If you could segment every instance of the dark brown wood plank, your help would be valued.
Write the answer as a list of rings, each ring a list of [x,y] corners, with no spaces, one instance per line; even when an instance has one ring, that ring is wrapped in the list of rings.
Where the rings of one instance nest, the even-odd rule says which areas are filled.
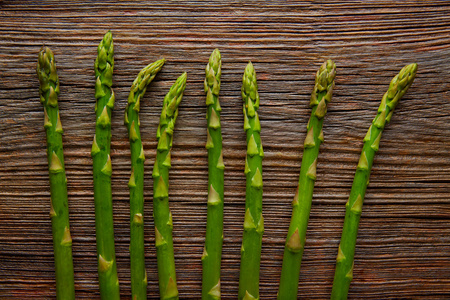
[[[308,105],[315,72],[324,59],[332,58],[338,66],[335,93],[324,124],[325,142],[321,147],[317,179],[299,285],[299,297],[307,299],[329,298],[346,202],[365,133],[391,78],[407,63],[418,62],[419,70],[415,83],[399,105],[383,136],[373,169],[363,211],[357,243],[354,276],[349,295],[351,299],[384,299],[389,298],[450,299],[450,4],[444,1],[273,1],[269,3],[232,1],[17,1],[0,1],[0,269],[0,299],[46,299],[55,297],[51,227],[49,217],[49,192],[43,112],[38,99],[38,83],[35,73],[37,54],[43,43],[55,52],[61,85],[60,105],[68,182],[77,299],[98,299],[93,193],[90,149],[94,131],[94,79],[93,64],[98,43],[107,29],[113,30],[115,49],[114,89],[117,97],[113,121],[112,145],[114,210],[117,260],[123,298],[130,298],[128,178],[130,171],[128,140],[122,117],[130,85],[139,70],[152,61],[164,56],[168,61],[148,90],[141,109],[141,131],[146,153],[145,212],[146,250],[149,299],[159,299],[152,214],[152,188],[151,171],[155,157],[157,125],[162,99],[175,78],[183,71],[188,71],[188,83],[176,127],[170,177],[170,198],[174,224],[174,242],[180,298],[199,299],[201,291],[201,257],[206,223],[207,153],[204,147],[206,122],[203,89],[204,68],[211,51],[220,47],[223,59],[221,100],[226,182],[222,287],[223,299],[235,299],[237,295],[245,187],[243,168],[245,149],[240,93],[242,73],[248,60],[252,60],[257,71],[261,100],[260,115],[264,148],[264,207],[265,227],[261,266],[261,299],[275,299],[277,290],[284,244],[290,218],[291,202],[297,183],[309,110]]]

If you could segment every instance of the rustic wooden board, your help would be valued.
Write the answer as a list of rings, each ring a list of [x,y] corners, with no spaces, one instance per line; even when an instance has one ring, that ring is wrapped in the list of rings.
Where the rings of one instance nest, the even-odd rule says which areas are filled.
[[[38,99],[38,82],[35,72],[37,53],[44,43],[55,52],[61,85],[60,105],[64,134],[77,298],[98,299],[91,157],[89,153],[94,132],[94,60],[98,43],[108,28],[113,31],[115,47],[114,89],[117,97],[113,121],[112,149],[114,210],[117,260],[122,294],[125,300],[130,296],[128,179],[130,174],[129,145],[122,118],[129,88],[138,71],[150,62],[165,56],[167,63],[148,90],[141,106],[141,128],[146,154],[145,211],[146,251],[149,299],[158,299],[157,277],[152,216],[152,188],[151,171],[155,157],[157,123],[163,96],[181,71],[188,71],[188,83],[176,127],[170,179],[170,198],[174,224],[174,242],[180,298],[199,299],[201,290],[201,260],[206,218],[207,170],[205,103],[203,88],[204,68],[210,53],[217,46],[224,56],[221,97],[226,184],[222,287],[223,299],[235,299],[237,295],[240,247],[244,210],[245,178],[243,173],[245,149],[240,91],[242,73],[248,60],[252,60],[257,71],[261,100],[260,115],[264,148],[264,210],[265,224],[261,268],[261,299],[276,299],[284,243],[290,219],[291,201],[296,188],[309,110],[308,105],[315,71],[325,59],[332,58],[338,66],[335,93],[324,124],[325,142],[321,147],[317,179],[299,285],[299,297],[306,299],[326,299],[330,293],[346,202],[365,133],[391,78],[407,63],[418,62],[419,70],[415,83],[399,105],[384,135],[375,161],[363,211],[357,245],[354,278],[350,291],[351,299],[415,298],[420,299],[450,299],[450,2],[444,1],[319,1],[252,3],[237,1],[202,2],[198,1],[119,1],[0,1],[0,281],[0,299],[44,299],[56,297],[49,206],[49,191],[43,111]]]

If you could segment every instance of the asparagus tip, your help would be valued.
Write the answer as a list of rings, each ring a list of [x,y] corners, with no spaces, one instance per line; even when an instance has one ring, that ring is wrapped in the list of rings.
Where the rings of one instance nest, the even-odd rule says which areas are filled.
[[[49,79],[57,82],[56,66],[53,52],[50,48],[46,46],[42,46],[39,52],[38,58],[38,62],[36,70],[41,85],[48,82]]]
[[[251,78],[255,77],[255,70],[253,65],[251,61],[249,61],[245,69],[244,74]]]
[[[217,71],[221,64],[221,54],[219,50],[216,47],[210,56],[209,60],[209,64],[208,65],[213,68],[214,72],[218,72]]]
[[[187,76],[187,72],[184,72],[177,80],[178,84],[180,85],[184,85],[186,84]]]

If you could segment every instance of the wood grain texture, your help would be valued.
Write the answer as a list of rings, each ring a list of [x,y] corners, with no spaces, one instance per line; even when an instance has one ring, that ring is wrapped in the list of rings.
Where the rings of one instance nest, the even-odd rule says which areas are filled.
[[[152,213],[152,185],[151,172],[156,152],[156,132],[162,99],[177,76],[188,71],[188,83],[176,126],[170,176],[170,199],[174,225],[174,243],[180,298],[199,299],[201,292],[201,259],[206,223],[207,169],[205,102],[203,91],[204,69],[211,51],[218,46],[222,54],[223,68],[220,100],[225,164],[225,207],[222,284],[223,299],[237,298],[245,191],[244,161],[245,147],[240,92],[242,73],[248,60],[252,60],[257,73],[261,100],[260,117],[265,154],[263,207],[265,222],[260,278],[261,299],[275,299],[281,270],[283,249],[291,213],[291,202],[296,188],[307,123],[310,111],[308,107],[315,71],[325,59],[332,58],[337,64],[336,88],[324,124],[325,143],[321,147],[316,184],[300,278],[299,297],[306,299],[327,299],[331,291],[336,256],[348,197],[363,138],[391,78],[407,63],[418,62],[419,70],[415,82],[398,107],[382,138],[379,152],[376,156],[363,210],[356,250],[354,276],[349,295],[350,299],[449,299],[450,293],[450,3],[446,1],[351,1],[275,1],[268,3],[232,1],[138,1],[3,1],[0,6],[0,299],[50,299],[55,297],[55,285],[50,217],[50,199],[43,114],[38,98],[38,82],[35,72],[37,53],[44,43],[55,53],[61,85],[60,106],[67,175],[77,299],[99,299],[96,265],[92,164],[89,153],[94,133],[94,60],[98,43],[108,28],[113,31],[115,47],[114,89],[116,96],[112,135],[113,191],[117,263],[123,298],[130,298],[128,180],[130,172],[129,144],[122,118],[130,85],[141,68],[163,56],[168,61],[151,86],[141,104],[141,132],[147,159],[145,174],[145,233],[149,299],[159,299]]]

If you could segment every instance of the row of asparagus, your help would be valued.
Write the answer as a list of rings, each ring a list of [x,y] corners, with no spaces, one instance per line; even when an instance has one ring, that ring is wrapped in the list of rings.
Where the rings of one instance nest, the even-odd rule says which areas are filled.
[[[96,79],[95,90],[96,127],[91,153],[93,161],[95,214],[99,288],[102,299],[120,299],[114,241],[111,181],[112,168],[110,153],[111,131],[111,116],[116,96],[111,88],[114,64],[114,52],[112,34],[108,32],[100,43],[94,66]],[[40,85],[40,98],[44,108],[44,126],[47,138],[51,201],[50,216],[52,221],[57,299],[75,299],[74,278],[68,209],[67,182],[64,164],[62,138],[63,131],[58,106],[59,83],[54,56],[49,48],[43,47],[39,54],[37,69]],[[297,299],[299,275],[313,193],[320,144],[324,141],[322,126],[335,83],[336,67],[333,61],[327,60],[317,72],[310,102],[311,114],[308,122],[297,192],[292,203],[292,216],[285,245],[278,299]],[[263,180],[262,175],[262,161],[264,154],[260,135],[261,127],[258,114],[260,101],[255,70],[250,61],[244,71],[242,89],[244,128],[246,134],[247,150],[245,162],[246,192],[238,299],[259,299],[259,271],[264,221],[262,211]],[[223,235],[224,169],[220,115],[222,110],[219,101],[221,70],[221,54],[216,48],[211,55],[207,65],[204,83],[207,111],[208,189],[205,245],[202,257],[203,270],[202,299],[221,299],[220,276]],[[377,114],[364,138],[364,144],[346,207],[345,219],[337,256],[331,299],[346,299],[353,274],[353,262],[360,215],[374,157],[378,149],[384,127],[390,121],[395,107],[413,82],[417,69],[416,63],[405,66],[392,80],[382,99]],[[168,195],[172,143],[175,124],[186,83],[187,74],[183,73],[172,86],[164,99],[157,134],[157,152],[152,174],[154,184],[153,195],[153,204],[160,299],[179,299],[177,288],[172,235],[173,227]],[[145,267],[143,222],[144,163],[145,157],[139,127],[140,100],[144,97],[147,87],[164,65],[165,60],[161,59],[142,69],[131,86],[124,117],[124,123],[128,131],[131,153],[131,174],[128,184],[130,192],[130,251],[132,299],[147,299],[147,277]]]

